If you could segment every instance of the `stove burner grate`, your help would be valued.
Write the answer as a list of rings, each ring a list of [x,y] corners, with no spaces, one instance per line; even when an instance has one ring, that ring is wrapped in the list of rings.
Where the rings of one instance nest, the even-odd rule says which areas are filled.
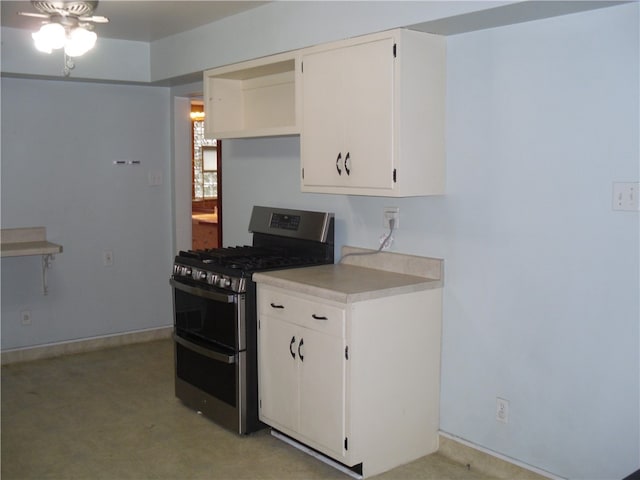
[[[214,249],[183,252],[183,255],[193,258],[199,261],[209,269],[213,269],[216,267],[228,268],[236,270],[250,271],[281,267],[303,265],[311,265],[321,263],[327,263],[322,259],[316,258],[312,256],[297,255],[284,249],[269,248],[246,246],[230,247]]]

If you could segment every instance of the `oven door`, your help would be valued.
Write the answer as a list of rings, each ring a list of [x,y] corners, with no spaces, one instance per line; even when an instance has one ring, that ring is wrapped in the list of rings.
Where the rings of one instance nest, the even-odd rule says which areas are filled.
[[[169,283],[173,286],[174,326],[177,335],[196,344],[201,345],[206,348],[224,348],[236,351],[246,350],[246,342],[244,294],[229,293],[212,287],[196,286],[172,278]]]

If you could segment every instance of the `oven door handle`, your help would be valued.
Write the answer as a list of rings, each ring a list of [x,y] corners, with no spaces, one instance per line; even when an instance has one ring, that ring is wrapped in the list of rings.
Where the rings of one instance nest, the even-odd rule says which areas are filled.
[[[236,362],[236,355],[229,355],[205,348],[191,342],[190,342],[179,336],[174,332],[172,335],[173,340],[186,348],[211,359],[219,362],[228,364],[232,364]]]
[[[234,303],[234,299],[235,295],[228,295],[223,293],[215,292],[210,291],[195,287],[190,286],[170,278],[170,282],[171,286],[175,288],[190,294],[200,297],[209,299],[220,302],[227,303]]]

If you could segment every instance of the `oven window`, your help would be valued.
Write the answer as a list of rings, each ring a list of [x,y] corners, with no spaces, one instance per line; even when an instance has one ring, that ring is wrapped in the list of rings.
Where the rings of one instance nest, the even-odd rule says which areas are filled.
[[[190,294],[174,288],[175,302],[175,326],[178,334],[184,337],[203,345],[211,344],[223,345],[235,350],[237,346],[237,331],[238,325],[236,304],[219,302]]]
[[[199,354],[177,343],[176,344],[176,374],[179,378],[203,391],[208,394],[234,407],[238,404],[236,400],[237,380],[236,363],[230,364],[219,362]]]

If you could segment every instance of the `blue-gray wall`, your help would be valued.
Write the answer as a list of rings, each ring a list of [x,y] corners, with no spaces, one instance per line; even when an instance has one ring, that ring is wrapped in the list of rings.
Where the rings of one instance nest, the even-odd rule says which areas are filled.
[[[639,4],[632,4],[448,37],[447,124],[447,195],[440,197],[401,199],[304,194],[299,191],[299,140],[295,137],[227,141],[223,143],[224,244],[249,243],[247,224],[251,205],[261,204],[332,210],[337,214],[337,243],[374,248],[382,232],[382,207],[400,206],[400,229],[395,236],[394,251],[445,258],[441,430],[520,462],[569,478],[619,479],[640,467],[640,273],[638,213],[611,210],[612,181],[639,181]],[[172,255],[169,177],[161,187],[147,186],[146,169],[159,168],[171,175],[181,159],[171,160],[171,93],[161,88],[2,79],[2,227],[45,224],[52,240],[65,245],[50,274],[51,295],[39,295],[39,262],[23,259],[2,259],[2,348],[149,328],[170,323],[170,301],[167,280]],[[306,29],[300,3],[277,2],[260,8],[261,18],[284,23],[269,36],[251,37],[256,16],[250,12],[224,22],[222,32],[234,25],[246,34],[240,44],[212,44],[211,58],[234,60],[301,46],[322,35],[341,36],[343,23],[329,30]],[[161,67],[159,57],[172,46],[168,40],[150,48],[161,77],[187,68],[178,57]],[[357,18],[353,33],[389,27],[383,10]],[[495,421],[495,396],[510,400],[509,424]],[[143,166],[116,170],[109,162],[120,157],[141,157]],[[22,328],[17,314],[24,305],[32,307],[34,326]],[[115,267],[102,267],[101,251],[114,249]],[[133,250],[151,261],[151,272],[135,262]],[[176,43],[199,38],[200,30],[176,39]],[[287,15],[299,21],[287,27]]]
[[[42,296],[40,256],[2,258],[2,349],[30,346],[161,327],[171,325],[171,300],[168,279],[172,265],[171,252],[170,139],[170,97],[168,88],[3,78],[1,86],[2,101],[1,218],[3,228],[46,226],[49,241],[63,245],[63,253],[57,255],[48,273],[49,295]],[[163,185],[148,186],[148,172],[163,172]],[[32,311],[32,325],[22,326],[18,313],[26,309]],[[113,266],[103,266],[102,250],[112,250]],[[141,165],[113,166],[113,160],[139,160]]]
[[[251,204],[263,204],[335,211],[338,243],[375,248],[382,233],[382,207],[400,206],[400,228],[395,235],[394,251],[445,258],[441,417],[441,430],[525,463],[569,478],[616,479],[640,468],[639,367],[640,312],[639,255],[640,243],[638,213],[612,211],[612,182],[639,180],[638,4],[448,37],[447,124],[447,194],[442,197],[403,199],[303,194],[299,190],[299,142],[297,138],[223,141],[224,243],[248,243],[247,225]],[[510,400],[510,422],[505,425],[495,420],[496,396]]]

